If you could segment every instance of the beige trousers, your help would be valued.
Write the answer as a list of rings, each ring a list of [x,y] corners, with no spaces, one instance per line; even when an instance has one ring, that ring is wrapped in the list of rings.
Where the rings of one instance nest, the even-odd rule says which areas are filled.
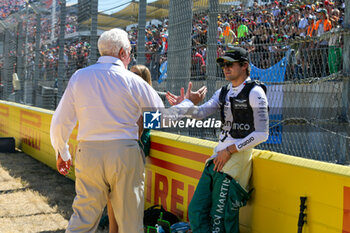
[[[120,233],[143,233],[144,190],[144,165],[145,161],[140,149],[136,140],[113,140],[111,141],[88,141],[80,142],[78,146],[75,160],[76,190],[76,196],[73,203],[73,214],[69,222],[66,232],[95,232],[96,230],[108,197],[110,198]]]
[[[227,161],[222,169],[222,172],[227,174],[229,175],[237,181],[244,189],[249,190],[249,181],[251,176],[252,170],[252,157],[253,149],[249,149],[234,153],[228,161]],[[209,160],[214,159],[213,156],[206,161],[206,164]],[[216,149],[215,147],[214,151],[214,155],[217,154]]]

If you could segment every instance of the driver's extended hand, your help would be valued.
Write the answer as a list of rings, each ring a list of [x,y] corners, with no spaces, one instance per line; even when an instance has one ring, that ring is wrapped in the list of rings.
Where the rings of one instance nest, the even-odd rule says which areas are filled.
[[[188,87],[186,92],[186,96],[184,93],[184,88],[181,88],[180,92],[180,96],[177,96],[169,92],[167,92],[166,97],[168,101],[171,105],[176,105],[182,102],[185,98],[190,100],[196,105],[204,99],[207,92],[207,87],[205,86],[203,86],[195,92],[192,91],[192,82],[189,82]]]

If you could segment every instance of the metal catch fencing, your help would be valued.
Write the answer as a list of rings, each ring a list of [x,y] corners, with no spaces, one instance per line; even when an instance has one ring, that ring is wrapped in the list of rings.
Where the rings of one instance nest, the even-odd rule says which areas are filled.
[[[1,78],[0,95],[2,99],[50,109],[55,109],[69,79],[76,70],[95,62],[97,58],[97,36],[109,28],[121,27],[126,29],[133,47],[131,66],[135,64],[145,64],[151,71],[154,88],[160,91],[169,91],[176,94],[191,81],[195,90],[205,84],[208,88],[206,100],[210,99],[214,92],[226,84],[222,70],[216,63],[216,59],[233,46],[245,47],[249,52],[251,67],[251,78],[258,79],[266,84],[270,110],[270,136],[268,141],[258,146],[260,148],[308,158],[350,165],[349,150],[349,124],[348,120],[349,102],[349,53],[349,18],[348,0],[316,4],[312,1],[283,1],[257,4],[252,1],[204,0],[189,1],[185,0],[129,1],[124,9],[112,14],[97,9],[97,5],[103,2],[83,0],[76,5],[68,6],[63,0],[46,7],[38,1],[27,2],[23,7],[0,20],[0,30]],[[204,129],[189,128],[185,129],[168,128],[163,130],[216,141],[219,128]]]

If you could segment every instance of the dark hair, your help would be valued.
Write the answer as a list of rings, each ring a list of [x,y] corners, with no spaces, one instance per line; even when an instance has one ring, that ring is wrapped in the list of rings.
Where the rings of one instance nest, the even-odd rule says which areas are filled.
[[[246,68],[246,72],[247,76],[249,76],[251,71],[251,67],[249,62],[245,61],[243,61],[239,62],[239,63],[241,67],[244,66],[245,63],[249,64],[248,65],[247,70]]]

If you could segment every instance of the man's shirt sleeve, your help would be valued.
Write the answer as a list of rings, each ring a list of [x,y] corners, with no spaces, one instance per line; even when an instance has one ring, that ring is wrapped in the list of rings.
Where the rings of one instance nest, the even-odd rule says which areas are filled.
[[[64,162],[72,158],[69,152],[69,148],[67,143],[69,139],[69,137],[77,122],[77,119],[73,94],[74,92],[72,85],[72,81],[74,78],[72,77],[68,84],[68,85],[52,118],[50,130],[50,136],[52,145],[56,153],[56,160],[59,152]]]
[[[219,107],[220,107],[219,98],[220,93],[221,89],[218,89],[211,98],[210,100],[199,106],[193,106],[189,111],[187,114],[192,116],[193,118],[198,119],[202,119],[213,114],[217,112]]]
[[[269,132],[269,127],[268,104],[266,94],[260,86],[255,86],[251,91],[249,95],[249,101],[251,106],[253,110],[254,120],[254,125],[255,131],[254,131],[244,138],[237,141],[235,144],[238,151],[249,149],[267,140]]]

